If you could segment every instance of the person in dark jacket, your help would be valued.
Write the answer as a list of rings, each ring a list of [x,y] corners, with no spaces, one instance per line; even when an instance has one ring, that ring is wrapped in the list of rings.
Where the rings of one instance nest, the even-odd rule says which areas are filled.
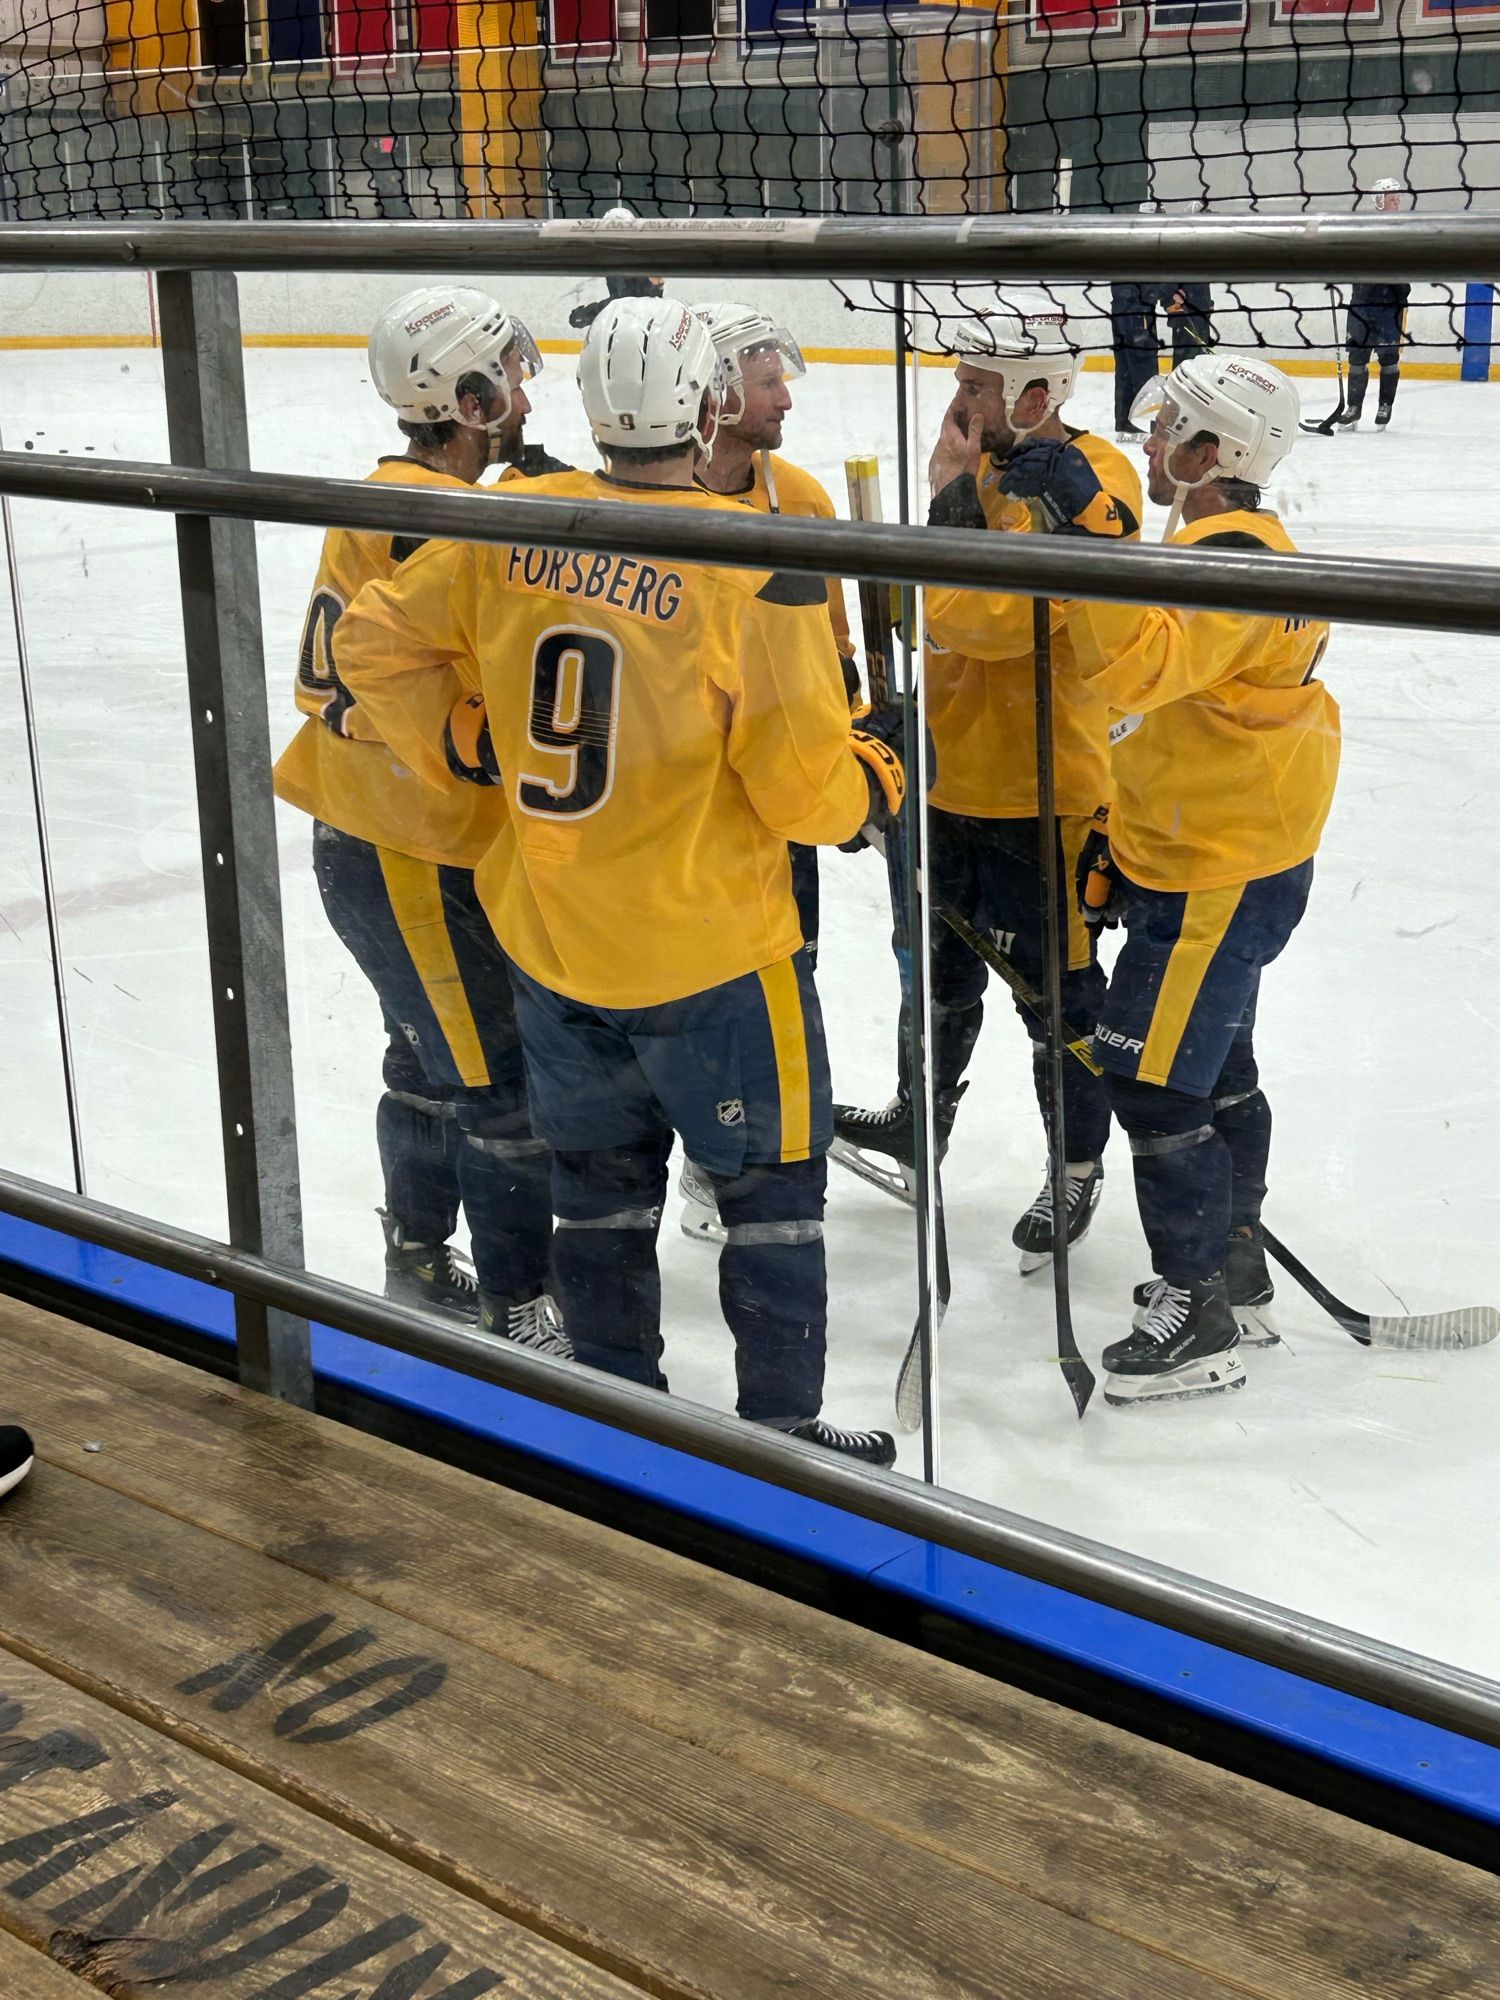
[[[1178,367],[1195,355],[1212,351],[1217,341],[1211,321],[1213,306],[1211,287],[1206,283],[1182,283],[1162,286],[1159,293],[1171,334],[1173,368]]]
[[[665,278],[637,275],[606,277],[607,297],[575,307],[569,314],[569,325],[576,329],[587,329],[611,300],[629,297],[656,298],[663,296]],[[606,223],[625,224],[636,220],[631,211],[621,206],[607,211],[602,219]]]
[[[1346,347],[1350,369],[1344,409],[1333,420],[1338,426],[1353,429],[1360,419],[1368,386],[1371,355],[1379,362],[1380,376],[1375,425],[1382,429],[1389,423],[1400,378],[1400,353],[1405,334],[1405,319],[1411,288],[1408,284],[1354,284],[1346,317]],[[1398,181],[1387,179],[1376,182],[1373,193],[1377,213],[1400,213],[1403,195]]]

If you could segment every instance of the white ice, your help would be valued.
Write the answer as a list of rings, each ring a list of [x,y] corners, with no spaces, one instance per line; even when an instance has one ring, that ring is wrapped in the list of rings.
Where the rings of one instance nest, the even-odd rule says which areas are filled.
[[[1039,1183],[1043,1153],[1023,1033],[1006,997],[995,993],[945,1176],[955,1282],[941,1341],[941,1476],[948,1486],[1362,1631],[1500,1677],[1500,1598],[1491,1586],[1500,1497],[1491,1469],[1500,1410],[1500,1352],[1399,1356],[1363,1351],[1290,1283],[1279,1282],[1283,1347],[1248,1355],[1246,1387],[1234,1396],[1122,1413],[1096,1402],[1080,1424],[1056,1368],[1048,1277],[1019,1278],[1008,1233]],[[1307,920],[1265,980],[1258,1043],[1277,1122],[1268,1220],[1333,1288],[1365,1311],[1417,1311],[1500,1299],[1494,1160],[1497,936],[1492,868],[1500,705],[1495,642],[1348,627],[1336,634],[1324,667],[1346,720],[1344,770]],[[19,502],[14,508],[90,1194],[216,1236],[226,1227],[173,525],[138,513]],[[373,1122],[382,1038],[375,999],[326,926],[310,876],[308,823],[280,808],[281,856],[309,1265],[375,1287],[382,1267]],[[1276,496],[1299,543],[1314,550],[1494,561],[1489,449],[1500,449],[1500,393],[1493,387],[1407,381],[1390,433],[1302,439]],[[0,1085],[6,1166],[68,1185],[71,1175],[11,620],[0,611]],[[910,1214],[833,1169],[828,1232],[832,1303],[827,1411],[835,1422],[885,1423],[915,1308]],[[158,354],[125,349],[5,355],[0,423],[6,446],[145,460],[167,456]],[[840,1098],[883,1103],[893,1085],[894,978],[883,872],[872,857],[825,857],[821,986]],[[254,459],[259,468],[357,477],[396,442],[353,351],[248,351]],[[847,451],[879,449],[894,514],[892,383],[887,370],[821,365],[799,386],[785,447],[839,494]],[[662,1236],[670,1378],[680,1394],[728,1408],[734,1386],[712,1255],[679,1235],[674,1194]],[[1128,1325],[1130,1284],[1147,1273],[1125,1151],[1117,1137],[1097,1226],[1072,1266],[1077,1337],[1091,1360]],[[318,551],[316,531],[269,526],[259,539],[273,744],[291,734],[293,652]],[[569,362],[557,361],[539,384],[531,436],[589,463]],[[1108,428],[1112,381],[1086,374],[1075,412]],[[922,427],[931,436],[947,378],[922,371]],[[921,1474],[920,1441],[906,1439],[901,1469]],[[1333,384],[1309,381],[1307,407],[1322,411]]]

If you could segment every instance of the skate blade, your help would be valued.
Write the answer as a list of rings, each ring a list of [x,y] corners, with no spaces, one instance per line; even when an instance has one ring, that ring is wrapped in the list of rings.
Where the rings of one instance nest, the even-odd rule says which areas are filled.
[[[1163,1375],[1124,1376],[1105,1373],[1104,1400],[1115,1407],[1133,1407],[1147,1402],[1190,1399],[1243,1388],[1246,1380],[1244,1365],[1236,1350],[1232,1349],[1191,1362]]]
[[[1021,1277],[1028,1277],[1043,1269],[1050,1269],[1053,1260],[1051,1251],[1023,1251],[1019,1254],[1018,1267]],[[1093,1221],[1093,1208],[1091,1208],[1088,1219],[1069,1245],[1069,1257],[1079,1250],[1087,1239]]]
[[[1239,1327],[1241,1345],[1265,1348],[1281,1344],[1281,1337],[1272,1317],[1269,1302],[1233,1307],[1234,1316]]]
[[[858,1146],[835,1136],[830,1144],[828,1157],[862,1180],[899,1200],[910,1207],[915,1205],[914,1191],[904,1169],[897,1165],[885,1164],[862,1152]]]
[[[727,1241],[727,1230],[716,1214],[702,1210],[693,1203],[685,1206],[680,1219],[680,1227],[683,1235],[691,1241],[719,1248]]]

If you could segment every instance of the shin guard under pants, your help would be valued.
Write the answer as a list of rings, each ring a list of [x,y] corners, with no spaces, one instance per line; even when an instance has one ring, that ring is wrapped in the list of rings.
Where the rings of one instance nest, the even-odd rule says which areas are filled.
[[[555,1152],[552,1157],[553,1204],[558,1218],[554,1244],[554,1292],[577,1361],[631,1381],[665,1391],[669,1385],[661,1367],[660,1286],[656,1242],[667,1185],[667,1160],[673,1140],[668,1132],[662,1139],[593,1152]]]
[[[786,1425],[820,1413],[826,1354],[826,1271],[822,1224],[827,1162],[821,1159],[747,1167],[738,1177],[712,1176],[726,1236],[719,1267],[721,1309],[735,1340],[738,1414],[745,1419]]]
[[[469,1229],[476,1276],[485,1296],[507,1306],[525,1304],[550,1288],[552,1203],[549,1149],[531,1131],[524,1086],[519,1080],[509,1086],[454,1093],[458,1184]]]
[[[1111,1112],[1109,1095],[1104,1082],[1064,1050],[1062,1061],[1062,1102],[1064,1157],[1069,1162],[1097,1161],[1102,1157],[1109,1136]],[[1101,967],[1095,965],[1064,973],[1061,984],[1063,1018],[1087,1033],[1097,1020],[1107,988],[1107,978]],[[1045,1049],[1039,1025],[1031,1011],[1017,1001],[1017,1009],[1032,1039],[1034,1088],[1045,1131],[1049,1126]]]
[[[448,1242],[456,1227],[460,1196],[456,1160],[456,1131],[450,1108],[439,1099],[386,1090],[377,1107],[376,1134],[384,1184],[386,1212],[400,1223],[408,1241],[433,1244]]]
[[[1111,1106],[1130,1142],[1139,1213],[1156,1273],[1175,1286],[1209,1278],[1223,1269],[1231,1220],[1233,1160],[1229,1144],[1215,1127],[1211,1101],[1111,1074],[1107,1079]]]

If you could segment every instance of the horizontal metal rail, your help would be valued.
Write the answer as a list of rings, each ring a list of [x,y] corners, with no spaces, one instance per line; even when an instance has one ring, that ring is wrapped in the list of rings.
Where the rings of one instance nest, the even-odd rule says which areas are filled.
[[[1073,281],[1146,279],[1211,280],[1464,281],[1500,268],[1500,216],[1089,217],[1014,214],[957,219],[876,217],[636,220],[626,227],[594,221],[318,221],[27,223],[0,226],[0,269],[227,269],[237,271],[485,272],[527,275],[727,273],[771,277]]]
[[[731,510],[525,496],[505,487],[477,492],[386,486],[301,475],[220,472],[144,463],[66,459],[0,451],[0,494],[101,505],[322,526],[332,524],[433,539],[531,545],[701,563],[1136,603],[1324,617],[1342,622],[1489,634],[1500,632],[1500,566],[1390,562],[1346,556],[1246,553],[1145,545],[1119,546],[1079,538],[981,534],[968,530],[810,520]]]
[[[594,1420],[1118,1609],[1500,1747],[1500,1684],[972,1499],[795,1443],[778,1432],[570,1363],[549,1359],[317,1275],[285,1268],[206,1239],[12,1173],[0,1172],[0,1210],[172,1271]]]

